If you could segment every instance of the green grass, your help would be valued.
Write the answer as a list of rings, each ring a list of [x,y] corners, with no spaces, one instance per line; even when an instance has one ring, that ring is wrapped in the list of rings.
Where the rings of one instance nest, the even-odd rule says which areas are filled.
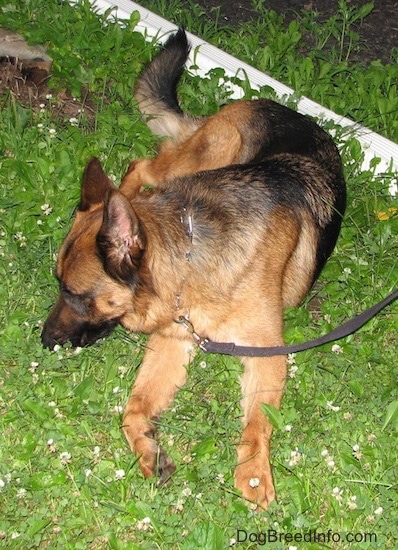
[[[102,549],[226,549],[235,538],[237,548],[258,548],[269,530],[281,541],[267,543],[271,549],[366,548],[397,548],[396,508],[397,494],[396,438],[398,425],[397,376],[397,305],[391,306],[354,336],[317,350],[304,352],[290,359],[290,374],[282,409],[274,416],[273,463],[278,500],[266,514],[253,515],[235,494],[232,481],[240,422],[239,393],[240,363],[228,357],[200,355],[189,368],[189,381],[160,423],[162,441],[178,466],[171,486],[161,489],[142,477],[120,430],[121,412],[143,355],[144,338],[118,330],[110,338],[78,353],[68,347],[52,352],[43,349],[39,338],[42,323],[58,292],[53,273],[56,253],[70,222],[79,194],[79,182],[84,164],[91,155],[101,156],[107,170],[117,182],[132,159],[154,152],[155,141],[140,119],[132,94],[135,78],[154,50],[135,29],[136,16],[121,27],[90,11],[87,2],[72,7],[54,0],[13,1],[0,6],[0,24],[20,31],[33,43],[47,43],[54,62],[51,96],[40,109],[20,105],[11,94],[1,98],[0,141],[0,544],[1,548]],[[339,129],[332,126],[343,155],[349,191],[349,205],[340,241],[312,295],[320,299],[316,313],[306,305],[286,313],[286,341],[295,342],[317,336],[382,298],[398,285],[398,200],[387,193],[396,173],[374,175],[374,169],[361,170],[362,152],[354,136],[343,142]],[[299,41],[279,26],[278,17],[264,13],[274,24],[247,37],[243,29],[233,33],[201,18],[191,20],[190,30],[205,31],[211,39],[280,79],[281,74],[303,78],[297,93],[313,91],[313,98],[336,110],[337,101],[359,106],[358,119],[396,139],[397,107],[386,115],[389,125],[383,124],[379,98],[395,100],[395,66],[359,68],[319,38],[318,58],[331,65],[329,72],[311,56],[298,56]],[[204,80],[187,75],[180,90],[185,109],[206,113],[228,100],[228,92],[219,86],[220,71],[215,70]],[[75,122],[58,106],[59,91],[69,89],[83,110]],[[341,542],[299,542],[309,531],[341,536]],[[272,51],[252,41],[269,36],[265,31],[275,33]],[[346,63],[345,92],[341,94],[338,68]],[[372,82],[377,71],[383,74],[383,91]],[[347,543],[345,533],[357,534],[357,543]],[[240,83],[248,96],[253,95],[246,82]],[[336,73],[331,92],[331,71]],[[273,96],[268,88],[260,94]]]

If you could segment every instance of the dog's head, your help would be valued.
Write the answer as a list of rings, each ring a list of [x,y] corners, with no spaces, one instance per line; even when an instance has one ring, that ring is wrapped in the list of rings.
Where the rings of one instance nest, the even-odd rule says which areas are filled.
[[[42,339],[43,345],[53,350],[55,344],[63,344],[70,341],[73,346],[86,346],[109,334],[114,328],[133,307],[134,290],[139,280],[139,269],[144,247],[144,236],[137,217],[126,197],[116,189],[104,172],[98,159],[93,158],[88,164],[83,175],[80,203],[76,212],[72,227],[59,252],[56,271],[56,275],[60,285],[60,295],[43,328]]]

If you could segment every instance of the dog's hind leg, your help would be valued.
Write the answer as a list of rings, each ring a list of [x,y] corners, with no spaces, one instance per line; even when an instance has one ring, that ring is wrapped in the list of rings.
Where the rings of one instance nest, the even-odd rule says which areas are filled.
[[[158,417],[172,402],[176,392],[186,381],[186,366],[190,360],[191,344],[183,340],[171,339],[155,333],[149,339],[144,359],[123,415],[123,431],[132,451],[139,457],[139,465],[142,472],[145,477],[159,476],[159,485],[165,484],[174,472],[175,466],[155,440],[155,423]]]
[[[243,431],[241,441],[238,447],[238,465],[235,472],[235,486],[242,492],[242,496],[262,508],[266,508],[275,497],[275,493],[270,463],[270,441],[272,430],[272,426],[261,410],[260,404],[264,403],[279,407],[284,388],[286,375],[286,362],[283,356],[268,358],[242,358],[245,369],[241,382],[243,395],[242,406],[244,414],[243,419]]]
[[[134,198],[144,184],[155,186],[173,178],[202,171],[215,169],[242,161],[242,137],[235,121],[221,115],[211,117],[188,139],[182,143],[177,144],[172,141],[165,141],[162,146],[158,155],[151,159],[138,159],[132,162],[122,180],[120,190],[130,199]]]

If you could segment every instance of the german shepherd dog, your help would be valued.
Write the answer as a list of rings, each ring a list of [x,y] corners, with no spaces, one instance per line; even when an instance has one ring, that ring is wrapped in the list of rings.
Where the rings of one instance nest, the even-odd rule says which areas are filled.
[[[189,54],[189,46],[184,30],[172,35],[139,78],[136,93],[139,107],[152,131],[165,139],[156,158],[133,161],[119,188],[113,185],[96,158],[89,161],[84,171],[80,202],[71,228],[59,252],[56,271],[61,293],[45,324],[41,338],[46,348],[69,341],[75,346],[87,346],[106,335],[119,323],[130,331],[150,334],[145,354],[123,416],[123,431],[132,450],[139,458],[139,465],[145,477],[159,475],[159,485],[168,480],[176,468],[155,440],[155,419],[169,406],[186,379],[186,366],[193,358],[196,348],[190,328],[214,341],[227,341],[249,346],[281,346],[284,307],[298,305],[310,289],[335,246],[345,208],[345,185],[340,157],[332,140],[315,122],[270,100],[235,101],[210,117],[194,118],[182,112],[177,99],[177,86]],[[270,461],[271,425],[260,409],[261,402],[279,407],[286,379],[286,357],[277,355],[269,358],[240,357],[244,370],[241,380],[242,394],[243,430],[237,453],[235,485],[244,497],[264,509],[275,497]],[[143,184],[153,184],[151,189],[142,189]]]

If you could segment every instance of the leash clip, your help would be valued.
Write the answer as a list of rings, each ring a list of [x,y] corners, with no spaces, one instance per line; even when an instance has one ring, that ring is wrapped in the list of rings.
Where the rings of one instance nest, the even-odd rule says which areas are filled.
[[[192,323],[188,318],[188,316],[180,316],[174,321],[177,323],[182,325],[191,335],[195,342],[202,351],[207,351],[206,346],[208,342],[207,338],[201,336],[196,332]]]

